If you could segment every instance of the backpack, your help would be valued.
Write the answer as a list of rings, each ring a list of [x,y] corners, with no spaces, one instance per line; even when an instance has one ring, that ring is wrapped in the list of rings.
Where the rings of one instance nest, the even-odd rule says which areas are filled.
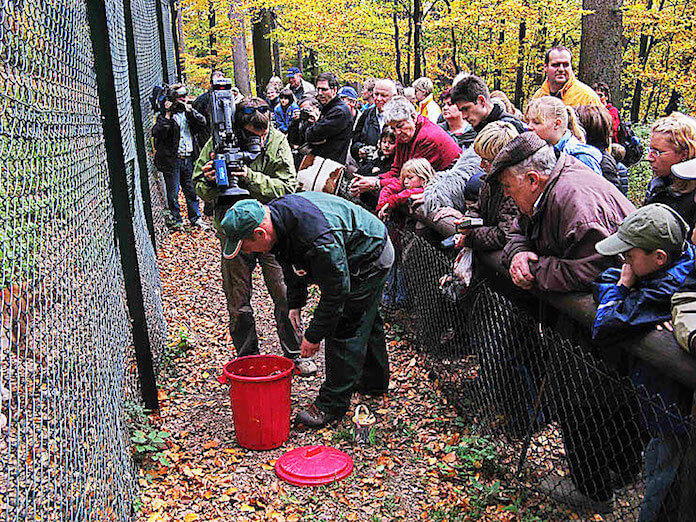
[[[635,135],[630,124],[621,122],[618,131],[618,142],[625,148],[626,152],[623,162],[626,166],[632,166],[642,159],[643,155],[643,147],[639,137]]]

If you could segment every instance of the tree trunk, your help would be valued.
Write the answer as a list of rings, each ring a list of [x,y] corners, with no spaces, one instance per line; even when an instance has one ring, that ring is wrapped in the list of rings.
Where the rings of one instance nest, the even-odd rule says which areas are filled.
[[[526,23],[523,19],[519,25],[518,40],[518,56],[517,60],[514,102],[516,108],[521,109],[524,99],[523,89],[524,85],[524,41],[526,37]]]
[[[265,92],[265,88],[272,75],[272,65],[270,36],[271,28],[271,13],[265,9],[261,9],[255,17],[252,28],[252,41],[255,69],[256,91],[258,96]]]
[[[422,76],[421,67],[421,53],[422,9],[421,0],[414,0],[413,5],[414,35],[414,68],[413,73],[414,79],[420,78]]]
[[[242,94],[249,97],[251,93],[250,76],[245,34],[244,13],[240,10],[236,0],[232,0],[230,4],[229,16],[233,29],[235,29],[238,36],[232,38],[232,55],[234,70],[234,76],[235,84]]]
[[[408,86],[412,83],[411,80],[411,51],[412,47],[411,45],[413,30],[411,12],[408,15],[408,28],[407,37],[406,68],[404,78],[405,81],[404,86]]]
[[[640,114],[640,109],[643,87],[643,83],[640,76],[636,79],[636,83],[631,103],[631,107],[630,118],[632,122],[638,122]],[[639,62],[641,66],[641,70],[644,70],[652,46],[651,42],[652,36],[641,32],[639,47]],[[653,5],[653,0],[649,0],[646,6],[646,10],[651,10]]]
[[[494,90],[501,90],[501,78],[502,72],[500,68],[500,61],[497,61],[496,68],[494,74]],[[498,43],[499,47],[497,52],[501,52],[505,42],[505,33],[503,28],[499,34]],[[505,24],[505,20],[500,20],[501,24],[504,29]]]
[[[274,75],[281,77],[282,73],[281,70],[280,51],[280,47],[277,38],[274,38],[272,43],[273,59]],[[274,31],[277,27],[277,16],[275,12],[271,10],[271,14],[272,28]]]
[[[303,47],[301,43],[297,46],[296,54],[297,66],[299,68],[302,73],[303,71]]]
[[[209,54],[212,56],[217,56],[216,43],[216,37],[214,33],[214,29],[216,25],[216,18],[215,9],[212,0],[209,0],[208,7],[209,39]],[[212,69],[215,69],[217,67],[217,63],[212,64]]]
[[[595,11],[582,17],[582,32],[579,71],[578,75],[581,80],[591,85],[596,82],[604,81],[610,88],[613,105],[621,108],[622,37],[623,33],[622,10],[623,0],[583,0],[583,9]]]
[[[399,42],[399,35],[398,12],[398,0],[394,0],[393,13],[394,35],[394,41],[396,61],[395,68],[396,66],[396,76],[399,82],[403,83],[403,78],[401,70],[401,52]]]

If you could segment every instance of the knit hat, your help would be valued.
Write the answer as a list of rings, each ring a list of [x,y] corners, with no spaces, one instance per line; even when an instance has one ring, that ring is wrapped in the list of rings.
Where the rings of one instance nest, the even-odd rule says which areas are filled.
[[[605,256],[613,256],[637,247],[650,251],[660,249],[670,252],[682,252],[690,228],[677,212],[667,205],[656,203],[644,206],[635,211],[625,218],[616,232],[595,245],[596,251]]]
[[[533,132],[524,132],[507,144],[496,156],[492,164],[490,173],[487,178],[487,181],[492,181],[507,168],[515,165],[530,157],[542,148],[548,144]]]

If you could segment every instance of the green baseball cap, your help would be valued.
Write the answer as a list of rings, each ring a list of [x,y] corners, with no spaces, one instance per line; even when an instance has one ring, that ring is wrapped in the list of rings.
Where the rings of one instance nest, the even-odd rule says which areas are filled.
[[[656,203],[644,206],[635,211],[625,218],[616,232],[595,245],[596,251],[605,256],[616,255],[637,247],[650,251],[660,249],[671,252],[682,250],[688,235],[689,227],[677,212],[667,205]]]
[[[242,240],[251,237],[255,228],[261,224],[265,215],[265,210],[262,204],[253,199],[246,199],[238,202],[228,210],[222,220],[221,225],[226,237],[225,244],[223,250],[223,257],[227,259],[232,259],[241,251]]]

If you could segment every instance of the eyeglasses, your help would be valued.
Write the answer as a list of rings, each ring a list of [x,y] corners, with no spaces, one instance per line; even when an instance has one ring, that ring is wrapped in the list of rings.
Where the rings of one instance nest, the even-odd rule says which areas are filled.
[[[664,151],[663,151],[650,147],[647,152],[648,157],[649,156],[653,156],[657,158],[661,157],[661,156],[670,152],[675,152],[670,150]]]
[[[270,110],[269,106],[264,105],[262,106],[256,107],[246,106],[242,108],[242,112],[247,115],[253,114],[254,112],[258,112],[262,114],[268,113]]]

